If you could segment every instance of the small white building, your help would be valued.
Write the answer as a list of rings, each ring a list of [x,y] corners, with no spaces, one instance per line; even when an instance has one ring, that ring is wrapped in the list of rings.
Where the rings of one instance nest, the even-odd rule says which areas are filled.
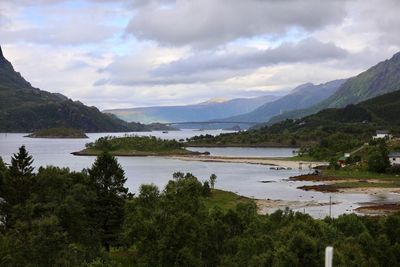
[[[389,134],[389,131],[383,130],[378,130],[377,129],[376,134],[377,135],[373,136],[373,139],[386,139],[384,138],[390,139],[393,137],[391,136],[393,135]]]
[[[395,152],[390,152],[389,155],[388,155],[391,166],[398,165],[400,165],[400,151],[393,151]]]

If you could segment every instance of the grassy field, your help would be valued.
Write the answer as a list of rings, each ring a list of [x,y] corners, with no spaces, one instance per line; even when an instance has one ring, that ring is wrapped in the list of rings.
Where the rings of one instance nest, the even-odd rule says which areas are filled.
[[[238,195],[232,192],[220,190],[218,189],[212,189],[212,193],[211,197],[207,198],[205,202],[206,207],[210,209],[214,207],[218,207],[225,211],[235,208],[235,206],[239,203],[248,203],[254,200],[241,196]]]

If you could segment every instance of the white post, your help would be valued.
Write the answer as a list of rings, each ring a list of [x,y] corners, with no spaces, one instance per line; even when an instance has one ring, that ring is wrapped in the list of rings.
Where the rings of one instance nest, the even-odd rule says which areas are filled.
[[[326,246],[325,255],[325,267],[332,267],[333,255],[333,247],[329,246],[327,248]]]

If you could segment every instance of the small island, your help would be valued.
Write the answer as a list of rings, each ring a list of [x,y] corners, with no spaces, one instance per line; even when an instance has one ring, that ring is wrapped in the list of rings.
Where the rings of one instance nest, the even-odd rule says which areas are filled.
[[[33,132],[33,133],[26,136],[24,137],[35,138],[56,138],[75,139],[79,139],[88,138],[88,136],[81,130],[73,128],[68,128],[60,127],[58,128],[52,128],[44,129],[37,131]]]
[[[110,136],[102,137],[93,142],[86,144],[86,148],[80,151],[71,153],[74,155],[87,156],[96,156],[106,151],[115,156],[168,156],[191,155],[198,155],[202,153],[186,150],[181,143],[175,140],[166,140],[152,136],[125,135],[124,137],[114,137]]]

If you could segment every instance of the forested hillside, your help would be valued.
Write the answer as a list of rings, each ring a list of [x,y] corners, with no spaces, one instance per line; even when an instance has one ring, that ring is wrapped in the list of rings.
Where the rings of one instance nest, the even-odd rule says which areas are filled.
[[[73,101],[62,95],[51,93],[35,88],[21,76],[21,74],[15,71],[11,63],[4,57],[0,46],[0,132],[32,132],[40,129],[61,127],[76,128],[88,132],[110,132],[133,131],[147,129],[144,125],[133,123],[129,124],[119,119],[113,115],[101,113],[96,107],[89,107],[78,101]]]
[[[263,105],[251,112],[237,116],[225,119],[228,121],[255,122],[267,122],[271,117],[285,112],[309,107],[331,96],[346,80],[342,79],[343,80],[336,80],[322,84],[317,85],[310,83],[301,85],[292,90],[289,94],[281,98]]]
[[[269,126],[265,126],[259,129],[230,134],[223,134],[215,137],[209,136],[202,136],[194,137],[188,141],[190,145],[221,145],[225,146],[230,145],[263,145],[310,146],[324,144],[328,152],[320,157],[324,158],[335,155],[338,152],[345,152],[369,140],[374,134],[376,130],[383,129],[391,130],[393,134],[400,132],[400,91],[395,92],[379,96],[356,105],[349,105],[344,108],[334,109],[327,109],[301,119],[293,120],[289,119]]]

